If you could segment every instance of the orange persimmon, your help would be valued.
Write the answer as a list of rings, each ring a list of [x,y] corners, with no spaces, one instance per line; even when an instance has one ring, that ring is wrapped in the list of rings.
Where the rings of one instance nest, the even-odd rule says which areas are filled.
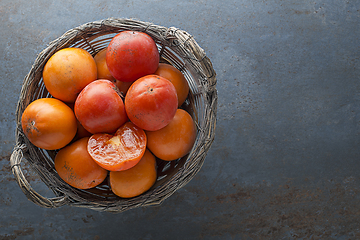
[[[97,68],[97,79],[106,79],[115,82],[115,79],[111,74],[108,69],[106,62],[106,54],[107,48],[105,48],[101,50],[94,56],[94,58]]]
[[[131,168],[127,170],[123,171],[111,171],[109,175],[109,180],[111,188],[114,194],[120,197],[125,198],[129,198],[137,196],[145,192],[151,188],[154,184],[156,180],[157,176],[156,167],[156,161],[154,155],[147,149],[138,164]]]
[[[99,166],[92,158],[87,151],[87,145],[89,138],[85,137],[76,141],[69,145],[59,150],[54,160],[55,168],[59,176],[67,183],[72,186],[76,188],[83,189],[87,189],[92,188],[98,185],[104,181],[107,175],[108,171]]]
[[[61,148],[67,145],[74,137],[77,131],[77,120],[71,108],[60,100],[53,98],[42,98],[34,101],[26,107],[22,115],[21,122],[24,133],[32,144],[40,148],[48,150],[53,150]]]
[[[196,127],[194,122],[190,114],[184,110],[178,109],[174,117],[167,126],[159,130],[155,131],[146,131],[147,139],[147,148],[157,157],[163,160],[170,161],[175,160],[184,156],[189,153],[194,144],[196,137]]]
[[[180,107],[184,102],[188,95],[189,91],[189,86],[187,81],[183,74],[178,69],[173,66],[169,64],[163,63],[159,63],[159,64],[158,68],[154,74],[165,78],[169,80],[174,86],[176,90],[178,98],[178,106]]]
[[[80,48],[65,48],[58,51],[53,55],[50,58],[45,64],[43,72],[43,79],[45,87],[52,96],[66,102],[74,102],[77,96],[84,87],[91,82],[97,79],[97,67],[94,59],[89,52]]]

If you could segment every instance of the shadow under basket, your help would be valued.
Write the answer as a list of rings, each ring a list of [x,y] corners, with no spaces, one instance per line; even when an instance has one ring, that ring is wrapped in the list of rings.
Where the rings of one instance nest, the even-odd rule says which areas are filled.
[[[214,139],[216,120],[217,102],[216,75],[210,61],[191,35],[184,31],[173,27],[168,28],[141,21],[129,19],[110,18],[104,20],[87,23],[68,31],[48,45],[37,57],[30,71],[25,78],[22,87],[16,112],[16,143],[10,159],[12,172],[21,189],[29,200],[42,207],[53,208],[65,205],[88,208],[100,211],[117,212],[122,212],[130,209],[160,204],[177,190],[187,184],[196,174],[202,166],[208,151]],[[151,36],[156,42],[162,61],[169,63],[180,70],[188,81],[190,88],[190,92],[185,102],[181,107],[191,114],[197,126],[197,134],[196,141],[190,153],[183,158],[168,162],[157,159],[157,181],[151,189],[139,196],[127,199],[121,198],[112,193],[107,181],[92,189],[82,190],[74,188],[65,183],[57,174],[54,167],[54,157],[58,151],[48,151],[38,148],[31,144],[24,134],[21,127],[21,116],[26,107],[34,100],[45,97],[51,97],[44,85],[42,78],[42,73],[45,63],[54,53],[63,48],[72,47],[83,48],[94,56],[97,52],[106,47],[114,36],[118,33],[127,30],[144,32]],[[31,187],[22,170],[24,164],[28,165],[37,173],[40,178],[56,196],[50,198],[44,197]]]

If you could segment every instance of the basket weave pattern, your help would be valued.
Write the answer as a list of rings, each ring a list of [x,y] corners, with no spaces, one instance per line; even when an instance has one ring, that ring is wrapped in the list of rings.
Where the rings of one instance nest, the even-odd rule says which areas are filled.
[[[87,23],[68,31],[48,45],[38,56],[24,80],[16,111],[16,127],[15,138],[16,144],[10,159],[12,171],[20,187],[29,200],[42,207],[53,208],[68,205],[88,208],[100,211],[121,212],[134,208],[160,204],[177,190],[187,184],[196,174],[202,166],[208,151],[214,139],[217,105],[216,75],[210,61],[191,35],[184,31],[173,27],[168,28],[141,21],[129,19],[110,18],[104,20]],[[192,115],[197,126],[197,136],[196,141],[190,153],[181,159],[169,162],[157,160],[158,168],[158,179],[154,186],[144,194],[130,199],[122,199],[113,194],[106,183],[102,184],[94,189],[86,190],[75,189],[61,180],[54,169],[54,158],[57,151],[48,151],[35,147],[25,136],[21,127],[21,116],[26,107],[37,98],[51,97],[47,91],[42,80],[42,73],[45,63],[54,53],[63,48],[70,47],[77,47],[85,49],[94,56],[99,51],[108,45],[113,36],[124,30],[129,30],[145,32],[154,39],[158,47],[162,61],[170,63],[182,72],[189,83],[190,91],[188,98],[182,107]],[[38,174],[40,178],[54,193],[55,197],[50,198],[44,197],[34,190],[24,176],[20,163],[24,160]]]

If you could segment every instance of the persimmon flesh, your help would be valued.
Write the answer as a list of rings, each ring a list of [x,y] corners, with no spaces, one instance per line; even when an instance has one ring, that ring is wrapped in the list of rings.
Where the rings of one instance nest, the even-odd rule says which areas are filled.
[[[88,151],[92,158],[102,167],[110,171],[120,171],[128,169],[134,166],[139,162],[145,151],[146,147],[146,135],[144,131],[136,126],[130,122],[128,122],[123,125],[113,134],[101,133],[92,135],[89,140],[88,145]]]

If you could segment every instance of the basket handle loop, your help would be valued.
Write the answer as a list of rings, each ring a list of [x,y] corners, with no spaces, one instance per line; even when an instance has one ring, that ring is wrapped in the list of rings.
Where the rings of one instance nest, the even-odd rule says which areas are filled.
[[[21,189],[28,199],[38,205],[42,207],[50,208],[54,208],[62,206],[68,203],[69,199],[65,196],[61,196],[52,198],[48,198],[44,197],[33,189],[25,177],[20,167],[20,164],[23,157],[23,152],[27,150],[26,144],[16,145],[13,151],[10,158],[11,169],[14,176]]]

